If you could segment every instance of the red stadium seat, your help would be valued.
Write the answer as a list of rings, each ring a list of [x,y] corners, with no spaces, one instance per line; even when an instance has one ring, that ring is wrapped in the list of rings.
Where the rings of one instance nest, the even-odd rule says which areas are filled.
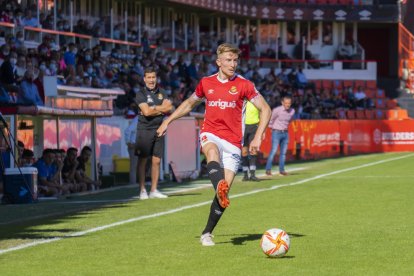
[[[296,0],[287,0],[287,3],[294,4],[296,4]]]
[[[353,87],[353,80],[344,80],[343,83],[344,88]]]
[[[377,87],[376,82],[375,80],[367,80],[366,83],[366,87],[369,88],[373,89]]]
[[[332,81],[330,80],[322,80],[322,88],[325,89],[332,89],[333,85]]]
[[[389,109],[395,109],[398,105],[397,101],[393,99],[386,99],[386,108]]]
[[[348,5],[353,3],[353,0],[339,0],[338,3],[342,5]]]
[[[385,98],[385,91],[381,89],[377,89],[376,96],[376,98]]]
[[[346,113],[347,112],[343,109],[339,109],[336,111],[336,115],[338,119],[345,119],[347,118]]]
[[[311,82],[315,84],[315,88],[318,90],[320,90],[322,88],[321,81],[322,80],[312,80]]]
[[[366,94],[367,98],[374,99],[376,96],[376,89],[372,89],[368,88],[364,90],[365,94]]]
[[[375,100],[375,107],[379,109],[384,109],[386,106],[386,101],[384,99],[378,98],[376,99]]]
[[[375,112],[375,117],[376,119],[380,119],[381,120],[385,118],[385,114],[383,110],[379,109],[376,109]]]
[[[323,5],[327,4],[328,1],[326,0],[316,0],[316,3],[319,4],[323,4]]]
[[[337,5],[338,4],[338,0],[328,0],[328,3],[332,5]]]
[[[354,87],[359,88],[357,87],[361,87],[360,86],[364,88],[365,86],[365,81],[363,80],[355,80],[354,85]]]
[[[348,119],[355,119],[356,117],[355,110],[348,110],[346,113]]]
[[[368,119],[375,119],[375,111],[373,110],[365,110],[365,118]]]
[[[333,83],[333,87],[337,89],[341,89],[343,88],[343,84],[342,80],[334,80]]]
[[[355,114],[356,119],[366,119],[365,112],[364,110],[357,110],[356,109]]]
[[[309,2],[306,0],[296,0],[296,3],[301,4],[306,4]]]

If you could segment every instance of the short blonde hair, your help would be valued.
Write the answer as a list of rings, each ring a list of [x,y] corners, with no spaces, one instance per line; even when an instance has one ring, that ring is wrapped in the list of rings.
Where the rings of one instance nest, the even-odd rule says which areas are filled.
[[[224,53],[229,52],[239,55],[240,55],[240,51],[241,52],[239,48],[234,46],[234,45],[228,43],[224,43],[219,45],[216,52],[217,56],[218,56]]]

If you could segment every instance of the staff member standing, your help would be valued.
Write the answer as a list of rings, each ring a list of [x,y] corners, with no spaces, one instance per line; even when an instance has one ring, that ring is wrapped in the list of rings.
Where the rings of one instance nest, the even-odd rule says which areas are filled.
[[[268,125],[272,130],[272,146],[271,151],[268,157],[266,165],[266,175],[272,175],[271,171],[272,163],[274,157],[277,151],[279,145],[280,145],[279,164],[279,171],[280,175],[286,176],[287,174],[284,167],[285,163],[286,153],[289,139],[288,132],[288,126],[293,118],[295,111],[291,106],[292,102],[292,98],[289,96],[284,96],[282,100],[282,105],[277,107],[272,110],[271,118]]]
[[[241,151],[242,159],[242,167],[244,174],[242,181],[259,181],[255,174],[256,168],[257,155],[257,151],[255,148],[249,155],[249,151],[250,143],[252,142],[257,131],[260,117],[259,114],[259,110],[250,102],[248,100],[246,105],[245,122],[244,120],[245,125],[242,152]]]
[[[150,67],[144,70],[144,79],[145,87],[136,94],[136,102],[140,110],[138,121],[137,133],[136,152],[139,158],[138,163],[138,175],[140,187],[140,199],[143,200],[150,198],[165,198],[168,197],[157,190],[160,170],[160,164],[164,149],[164,137],[158,137],[156,131],[161,124],[166,113],[169,113],[173,108],[171,101],[167,99],[166,93],[161,89],[157,87],[157,75],[155,69]],[[149,196],[145,188],[145,171],[148,158],[151,158],[152,167],[151,168],[151,188]]]

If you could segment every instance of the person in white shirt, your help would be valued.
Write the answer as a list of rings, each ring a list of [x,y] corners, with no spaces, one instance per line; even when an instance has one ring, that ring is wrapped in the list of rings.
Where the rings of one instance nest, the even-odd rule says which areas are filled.
[[[125,129],[124,133],[125,137],[125,141],[127,145],[128,149],[128,153],[130,158],[129,182],[131,184],[136,184],[137,182],[137,171],[138,157],[135,153],[136,139],[137,134],[138,116],[136,116],[131,120],[130,121],[129,126]]]
[[[359,86],[357,91],[354,94],[354,96],[357,107],[366,108],[370,108],[371,106],[371,102],[369,98],[367,98],[366,94],[361,86]]]

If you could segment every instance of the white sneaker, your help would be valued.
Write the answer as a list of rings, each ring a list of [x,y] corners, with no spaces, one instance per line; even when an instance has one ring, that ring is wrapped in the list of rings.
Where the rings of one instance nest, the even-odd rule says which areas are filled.
[[[149,198],[148,195],[147,191],[145,190],[141,190],[140,196],[140,200],[145,200]]]
[[[164,194],[163,194],[157,190],[153,191],[155,192],[150,192],[149,197],[149,198],[153,199],[151,198],[168,198],[168,196]]]
[[[202,235],[201,234],[200,241],[203,246],[214,246],[215,244],[213,240],[212,239],[214,236],[210,233],[206,233]]]

